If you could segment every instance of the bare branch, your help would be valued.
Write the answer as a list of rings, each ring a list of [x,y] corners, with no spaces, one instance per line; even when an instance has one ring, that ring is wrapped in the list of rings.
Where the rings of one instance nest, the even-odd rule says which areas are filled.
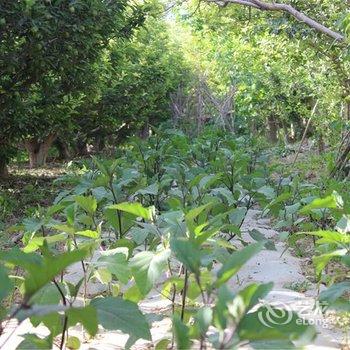
[[[332,38],[337,41],[341,42],[345,41],[345,36],[338,32],[334,31],[320,23],[309,17],[303,13],[299,11],[292,6],[288,4],[278,3],[269,3],[259,0],[207,0],[208,2],[212,2],[217,4],[220,6],[224,6],[228,4],[234,4],[251,7],[258,9],[262,11],[271,11],[284,12],[289,14],[299,21],[304,23],[315,30],[324,34]]]

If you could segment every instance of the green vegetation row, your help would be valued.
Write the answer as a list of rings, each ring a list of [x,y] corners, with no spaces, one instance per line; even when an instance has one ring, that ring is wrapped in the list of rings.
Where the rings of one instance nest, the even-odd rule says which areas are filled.
[[[104,1],[99,0],[77,1],[44,1],[28,0],[24,1],[5,1],[0,4],[0,66],[2,74],[0,80],[0,176],[6,175],[6,165],[19,151],[26,149],[31,167],[37,167],[45,164],[49,149],[55,143],[62,157],[67,156],[68,150],[79,156],[86,154],[86,143],[94,142],[97,150],[103,147],[107,136],[114,135],[117,142],[121,142],[127,134],[138,131],[146,123],[161,122],[169,117],[168,98],[185,77],[185,67],[178,49],[170,40],[164,21],[160,17],[163,8],[157,3],[135,4],[122,0]]]
[[[338,33],[344,39],[335,41],[282,12],[269,12],[243,6],[218,6],[199,1],[187,1],[177,5],[155,1],[141,2],[89,0],[27,0],[23,1],[3,1],[0,5],[0,150],[0,175],[6,175],[6,165],[25,151],[31,167],[41,166],[45,164],[51,146],[55,146],[61,158],[81,156],[92,150],[96,153],[112,148],[124,142],[128,135],[148,136],[150,125],[157,126],[168,120],[195,135],[207,124],[214,124],[241,135],[267,136],[271,143],[293,143],[300,140],[303,134],[314,143],[321,153],[330,150],[334,151],[333,168],[339,171],[341,176],[348,175],[350,150],[349,123],[350,117],[349,48],[347,36],[349,32],[349,17],[347,4],[341,0],[312,1],[294,0],[291,5],[317,22]]]
[[[276,177],[279,165],[270,162],[272,154],[250,138],[233,138],[224,132],[209,128],[197,138],[191,138],[176,130],[159,130],[146,141],[134,138],[110,160],[96,158],[81,163],[75,172],[58,180],[58,184],[66,184],[66,189],[59,192],[51,207],[37,209],[35,214],[9,230],[23,233],[22,246],[0,253],[2,333],[12,317],[22,322],[28,318],[34,326],[43,324],[51,334],[43,339],[28,333],[17,349],[50,349],[53,343],[60,347],[79,347],[79,339],[69,336],[70,328],[80,323],[93,338],[101,326],[106,330],[119,330],[129,335],[126,348],[131,346],[139,339],[151,340],[150,326],[158,317],[140,311],[138,304],[154,292],[171,301],[171,310],[160,317],[169,317],[172,322],[172,335],[155,344],[156,350],[171,347],[187,349],[194,345],[204,349],[207,343],[217,349],[231,349],[249,343],[254,347],[292,348],[297,344],[311,342],[317,334],[311,325],[298,323],[296,313],[286,326],[284,318],[276,319],[271,326],[261,322],[261,316],[274,309],[270,306],[258,304],[273,289],[273,283],[252,283],[240,289],[234,278],[247,261],[264,249],[275,249],[274,243],[257,230],[247,232],[255,243],[248,243],[240,230],[249,209],[260,207],[263,215],[275,216],[275,225],[281,232],[281,239],[287,239],[293,244],[309,236],[313,236],[315,280],[328,286],[318,297],[326,309],[349,311],[350,217],[349,193],[345,182],[321,179],[310,184],[287,167]],[[81,279],[75,283],[68,281],[69,268],[73,263],[81,268]],[[100,294],[91,296],[86,291],[94,279],[106,287]],[[337,275],[327,275],[327,265],[332,262],[343,266]]]

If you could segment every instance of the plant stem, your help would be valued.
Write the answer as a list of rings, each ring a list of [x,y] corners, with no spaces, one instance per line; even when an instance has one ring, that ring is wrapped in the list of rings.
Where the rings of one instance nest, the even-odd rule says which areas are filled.
[[[182,293],[182,297],[181,314],[181,319],[183,322],[184,316],[186,303],[186,299],[188,284],[188,271],[189,270],[185,269],[185,274],[184,287]]]
[[[64,322],[63,324],[62,335],[60,345],[60,350],[62,350],[64,346],[65,340],[65,335],[67,331],[68,322],[68,318],[65,314],[64,318]],[[61,296],[63,305],[66,306],[67,306],[67,300],[62,290],[59,285],[56,281],[57,280],[53,279],[53,282],[58,290]]]
[[[87,275],[87,271],[85,265],[84,260],[81,260],[81,263],[84,276],[84,296],[83,294],[84,307],[86,304],[87,286],[87,281],[86,279]],[[78,245],[74,236],[73,237],[73,241],[76,248],[77,249],[78,249]],[[62,282],[63,280],[63,274],[61,280]]]
[[[60,345],[60,350],[62,350],[64,346],[65,340],[65,334],[67,330],[68,321],[68,317],[66,316],[65,315],[63,327],[61,340]]]
[[[122,238],[122,229],[121,218],[121,214],[119,210],[117,210],[118,224],[119,228],[119,232],[117,236],[117,240],[118,239]],[[109,183],[109,188],[112,194],[114,202],[114,204],[117,204],[118,202],[116,194],[113,187],[113,179],[112,177]]]
[[[117,210],[118,223],[119,229],[119,233],[118,238],[121,239],[122,237],[122,227],[121,218],[121,214],[120,210]]]

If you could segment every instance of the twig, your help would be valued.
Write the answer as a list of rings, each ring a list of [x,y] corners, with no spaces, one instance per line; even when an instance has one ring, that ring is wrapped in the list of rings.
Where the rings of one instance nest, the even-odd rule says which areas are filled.
[[[299,146],[298,150],[295,156],[294,160],[292,164],[292,166],[293,168],[297,160],[299,154],[301,150],[303,144],[305,140],[307,132],[311,123],[311,121],[315,113],[319,101],[317,100],[315,104],[311,113],[311,115],[308,121],[303,134],[302,139]]]

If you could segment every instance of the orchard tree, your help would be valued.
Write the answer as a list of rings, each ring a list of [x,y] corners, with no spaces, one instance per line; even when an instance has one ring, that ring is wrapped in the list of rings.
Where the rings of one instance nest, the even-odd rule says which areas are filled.
[[[298,53],[302,54],[306,50],[310,52],[310,49],[314,51],[311,55],[317,54],[322,56],[322,59],[329,62],[329,69],[333,70],[337,77],[339,85],[342,90],[343,110],[344,120],[350,120],[350,79],[349,75],[350,65],[350,49],[348,37],[349,31],[349,1],[339,0],[325,0],[321,2],[317,0],[303,1],[305,0],[291,0],[287,3],[257,0],[207,0],[207,2],[217,4],[219,8],[224,9],[224,13],[228,14],[233,18],[245,17],[254,26],[255,24],[255,30],[266,32],[266,28],[268,28],[269,33],[286,35],[289,40],[297,42],[299,47]],[[232,23],[227,23],[227,27],[222,29],[230,30]],[[272,40],[279,41],[278,37]],[[265,26],[261,25],[265,22]]]
[[[98,98],[83,106],[82,114],[87,116],[88,124],[78,116],[80,128],[80,132],[84,135],[86,141],[95,140],[94,144],[98,147],[109,136],[114,137],[115,142],[121,142],[127,135],[137,134],[143,137],[147,137],[150,125],[156,126],[170,117],[170,94],[176,90],[180,84],[186,84],[189,69],[186,66],[180,47],[171,41],[166,24],[158,15],[148,15],[143,26],[135,31],[130,40],[117,39],[111,41],[109,47],[104,56],[101,66]]]
[[[120,53],[118,43],[112,49],[111,56],[115,77],[114,86],[107,90],[104,96],[104,107],[109,114],[112,98],[118,104],[117,113],[117,119],[131,123],[139,132],[141,136],[147,136],[148,125],[151,124],[156,126],[170,117],[170,94],[176,90],[180,84],[185,84],[188,73],[180,47],[171,42],[165,23],[156,18],[150,17],[145,26],[136,32],[131,45],[126,45]],[[121,64],[117,65],[118,55],[122,55]]]
[[[341,101],[346,102],[346,80],[349,62],[347,57],[348,47],[345,41],[345,31],[342,24],[346,7],[345,1],[323,1],[321,6],[317,0],[308,2],[295,0],[289,2],[297,12],[291,13],[291,5],[276,6],[277,2],[245,1],[213,1],[220,6],[195,1],[180,12],[181,23],[186,23],[188,29],[196,39],[186,47],[191,52],[195,52],[193,62],[200,62],[200,69],[208,75],[213,87],[220,91],[232,85],[236,86],[235,105],[235,117],[250,125],[255,132],[269,130],[268,136],[275,141],[278,129],[282,127],[287,136],[296,132],[300,135],[305,127],[304,122],[309,118],[317,100],[317,109],[312,121],[313,130],[317,131],[321,143],[322,136],[334,127],[334,121],[339,122]],[[302,21],[294,21],[293,16]],[[313,22],[321,23],[321,28]]]
[[[72,1],[66,0],[5,0],[0,2],[0,69],[2,73],[0,79],[0,174],[4,175],[7,163],[11,155],[11,151],[16,142],[23,141],[29,153],[31,166],[38,166],[45,163],[48,150],[58,132],[71,127],[71,121],[76,109],[84,98],[84,94],[94,82],[91,66],[100,56],[101,52],[108,44],[111,39],[129,35],[132,29],[143,21],[143,11],[139,8],[130,8],[126,0],[113,0],[109,1],[97,0]]]

